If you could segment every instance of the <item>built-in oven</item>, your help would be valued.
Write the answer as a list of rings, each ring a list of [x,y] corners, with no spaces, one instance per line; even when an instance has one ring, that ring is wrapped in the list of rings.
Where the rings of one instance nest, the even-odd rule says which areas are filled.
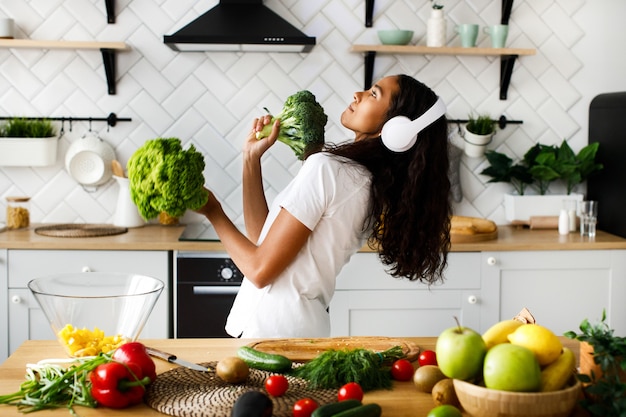
[[[195,338],[228,337],[224,329],[226,319],[242,281],[243,275],[228,256],[226,252],[202,251],[179,251],[176,256],[175,279],[174,334],[176,338]],[[179,240],[214,241],[217,237],[211,227],[203,224],[187,225],[185,230]]]

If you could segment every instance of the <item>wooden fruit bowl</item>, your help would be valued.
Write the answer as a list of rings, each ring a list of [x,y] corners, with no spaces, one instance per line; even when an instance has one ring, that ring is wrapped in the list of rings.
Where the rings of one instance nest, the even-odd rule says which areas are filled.
[[[581,394],[581,383],[573,378],[569,386],[561,390],[550,392],[540,392],[526,393],[510,392],[490,389],[459,380],[453,380],[455,390],[462,407],[469,415],[477,417],[567,417],[571,415]]]

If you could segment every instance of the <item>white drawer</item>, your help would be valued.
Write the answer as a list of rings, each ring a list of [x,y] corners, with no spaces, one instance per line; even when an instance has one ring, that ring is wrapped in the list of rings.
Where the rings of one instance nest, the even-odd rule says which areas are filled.
[[[8,250],[8,266],[9,288],[25,288],[30,280],[39,277],[66,273],[89,272],[112,272],[135,273],[150,276],[162,280],[167,286],[169,267],[168,252],[164,251],[106,251],[58,250]]]

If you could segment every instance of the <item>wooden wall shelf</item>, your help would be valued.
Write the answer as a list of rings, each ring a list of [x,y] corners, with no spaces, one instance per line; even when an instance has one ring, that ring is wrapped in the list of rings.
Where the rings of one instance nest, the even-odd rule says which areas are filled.
[[[43,49],[75,49],[100,50],[103,60],[108,88],[108,93],[112,95],[116,94],[115,73],[116,52],[128,49],[127,45],[123,42],[76,41],[54,40],[11,39],[0,39],[0,48],[20,48]]]
[[[454,47],[431,47],[416,45],[353,45],[351,51],[364,53],[365,76],[364,85],[364,89],[369,89],[373,81],[373,74],[375,58],[377,53],[398,54],[432,55],[475,56],[499,56],[501,60],[500,89],[500,100],[506,100],[511,77],[516,58],[522,55],[532,55],[536,54],[536,49],[508,48],[480,48],[476,47],[472,48]]]

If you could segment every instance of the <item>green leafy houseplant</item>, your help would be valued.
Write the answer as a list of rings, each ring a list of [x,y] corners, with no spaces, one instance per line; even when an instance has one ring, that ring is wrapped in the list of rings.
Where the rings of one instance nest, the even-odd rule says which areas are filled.
[[[21,138],[46,138],[55,136],[55,129],[49,120],[45,119],[36,119],[12,118],[5,124],[0,127],[0,137]]]
[[[508,182],[512,184],[519,195],[524,195],[527,185],[535,185],[540,195],[545,195],[552,181],[561,180],[565,182],[568,196],[572,192],[575,186],[583,182],[593,173],[603,169],[603,165],[594,160],[600,143],[593,143],[586,146],[576,155],[565,139],[559,147],[555,146],[544,145],[537,143],[527,151],[521,161],[514,164],[512,159],[504,154],[489,150],[485,155],[490,165],[480,173],[484,175],[491,176],[490,183],[501,182]]]
[[[570,330],[564,334],[568,338],[589,344],[593,349],[593,360],[599,369],[599,374],[592,370],[588,375],[582,372],[576,376],[584,385],[585,398],[581,402],[581,406],[595,416],[626,416],[626,338],[615,336],[613,331],[605,321],[607,311],[603,311],[601,321],[592,325],[587,319],[583,320],[579,327],[581,334]],[[581,369],[584,360],[581,353]]]
[[[495,132],[495,122],[490,116],[485,114],[475,117],[470,114],[468,118],[468,121],[465,127],[470,132],[479,135],[489,135]]]

